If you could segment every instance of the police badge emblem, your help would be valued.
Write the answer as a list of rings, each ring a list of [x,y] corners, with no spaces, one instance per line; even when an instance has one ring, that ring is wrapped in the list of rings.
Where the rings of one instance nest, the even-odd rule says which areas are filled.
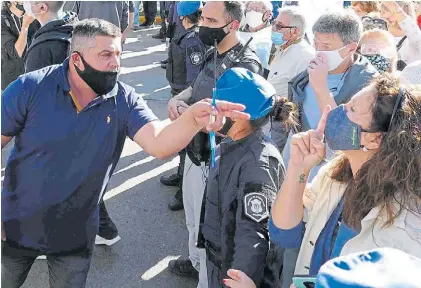
[[[245,194],[244,201],[244,206],[245,204],[244,211],[245,215],[256,222],[260,222],[261,221],[269,216],[268,201],[267,197],[266,196],[259,193],[254,192],[246,195]]]
[[[202,61],[202,54],[198,52],[195,52],[190,55],[191,62],[193,65],[197,65],[201,63]]]

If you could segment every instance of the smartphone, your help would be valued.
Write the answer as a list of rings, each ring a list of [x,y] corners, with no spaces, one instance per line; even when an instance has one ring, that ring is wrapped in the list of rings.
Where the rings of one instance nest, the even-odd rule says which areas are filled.
[[[297,275],[293,277],[293,284],[294,284],[296,288],[315,288],[316,279],[315,277],[303,276],[302,276]]]

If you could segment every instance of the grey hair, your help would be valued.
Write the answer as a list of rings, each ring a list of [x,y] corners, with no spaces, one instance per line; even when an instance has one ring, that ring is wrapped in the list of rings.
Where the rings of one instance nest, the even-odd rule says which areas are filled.
[[[74,27],[72,35],[71,46],[71,52],[80,51],[87,48],[91,48],[95,46],[95,40],[96,36],[109,36],[114,38],[121,37],[121,33],[120,28],[113,24],[107,21],[100,19],[94,18],[92,19],[86,19],[78,22]]]
[[[269,1],[247,1],[245,5],[246,9],[247,9],[249,5],[254,4],[262,4],[264,6],[264,10],[267,11],[273,11],[273,6],[271,2]]]
[[[237,20],[239,22],[243,21],[242,20],[244,15],[245,7],[242,1],[223,1],[225,9],[225,13],[227,14],[227,23]]]
[[[317,33],[328,34],[338,34],[341,39],[345,45],[355,42],[357,44],[359,40],[363,31],[363,27],[361,21],[352,9],[337,10],[339,11],[328,12],[320,16],[313,26],[313,34]]]
[[[283,8],[279,9],[279,15],[284,14],[288,15],[290,19],[290,22],[288,26],[295,26],[300,29],[300,34],[301,38],[305,33],[307,28],[307,23],[306,18],[303,11],[300,8],[293,6]]]

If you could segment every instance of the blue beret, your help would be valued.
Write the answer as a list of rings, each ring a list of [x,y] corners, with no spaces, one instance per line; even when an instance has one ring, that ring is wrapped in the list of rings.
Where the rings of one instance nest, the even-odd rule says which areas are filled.
[[[418,277],[421,273],[421,260],[399,250],[390,248],[380,248],[372,250],[348,255],[336,258],[329,261],[322,266],[317,276],[316,284],[316,288],[336,288],[351,287],[355,288],[372,287],[397,288],[400,287],[419,287],[420,282]]]
[[[186,16],[192,14],[200,9],[201,5],[201,1],[181,1],[177,3],[177,14],[180,16]]]
[[[232,68],[224,72],[218,80],[216,86],[217,99],[242,104],[246,106],[244,112],[250,114],[250,120],[253,120],[261,118],[267,115],[274,107],[276,90],[268,81],[261,76],[250,71],[244,68]]]

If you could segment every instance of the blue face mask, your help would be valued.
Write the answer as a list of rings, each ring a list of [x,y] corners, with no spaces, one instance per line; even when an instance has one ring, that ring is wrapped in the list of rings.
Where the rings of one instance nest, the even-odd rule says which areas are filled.
[[[330,111],[328,115],[325,130],[325,138],[328,145],[330,149],[335,150],[361,150],[360,138],[361,140],[361,132],[369,132],[361,128],[361,126],[350,121],[346,114],[345,107],[343,104]]]
[[[272,31],[271,38],[272,42],[276,45],[280,45],[279,46],[283,45],[288,41],[283,39],[284,35],[282,33],[278,32],[277,32]]]

